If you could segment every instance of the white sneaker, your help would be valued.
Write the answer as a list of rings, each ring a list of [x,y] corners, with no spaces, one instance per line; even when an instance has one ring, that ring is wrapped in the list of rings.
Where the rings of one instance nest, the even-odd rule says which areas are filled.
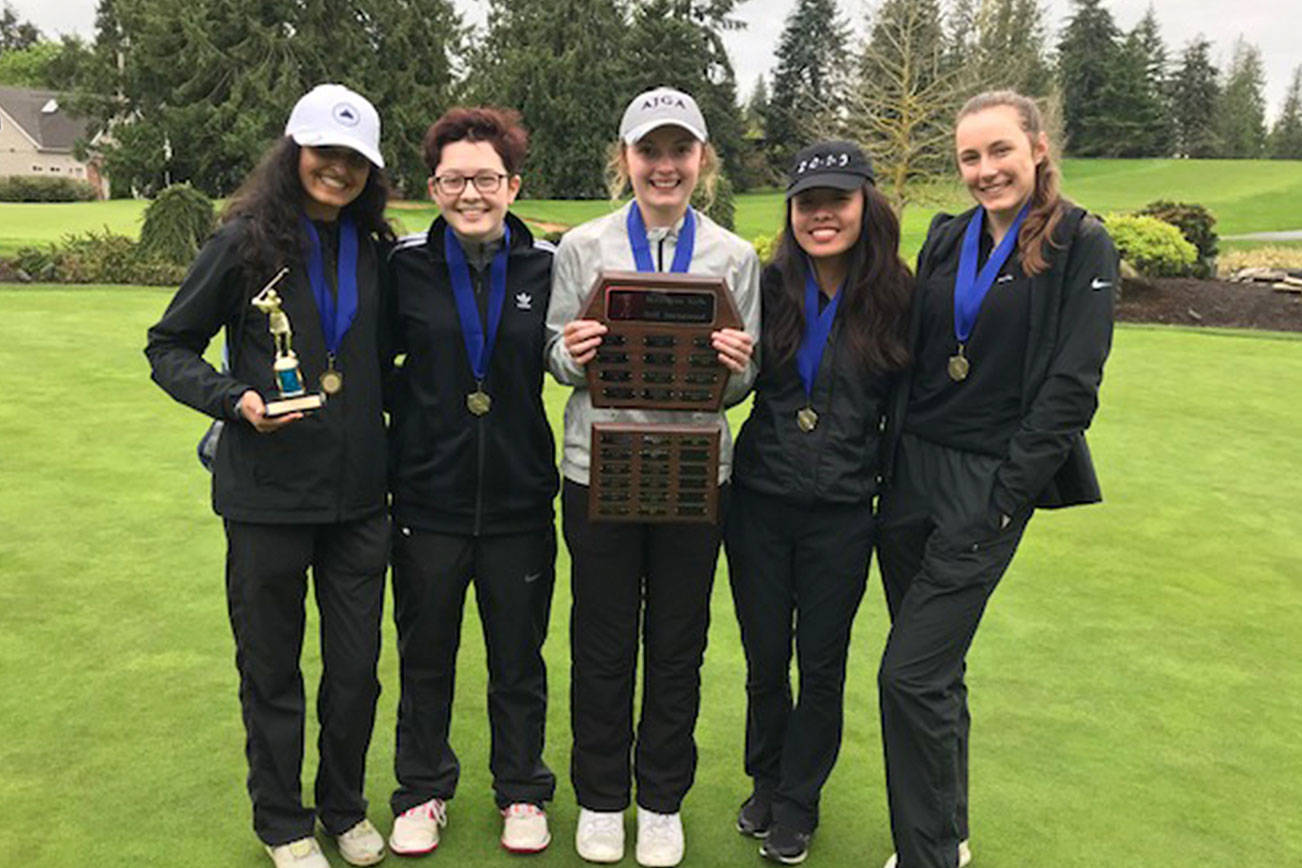
[[[501,846],[509,852],[522,854],[539,853],[549,845],[551,839],[545,812],[537,806],[527,803],[515,803],[502,810],[503,826],[501,837]]]
[[[413,807],[395,818],[389,841],[389,847],[395,853],[401,855],[422,855],[433,851],[438,847],[440,838],[440,828],[447,824],[446,805],[442,799],[434,798]]]
[[[599,812],[581,808],[576,828],[575,843],[577,854],[586,861],[600,863],[612,863],[620,861],[624,854],[624,837],[623,812]]]
[[[382,836],[369,820],[365,818],[335,838],[340,854],[347,863],[356,866],[367,866],[376,864],[384,858],[385,852],[384,840]]]
[[[636,857],[638,864],[650,868],[671,868],[681,863],[685,848],[684,836],[680,813],[661,814],[643,808],[639,806],[637,810],[638,830]]]
[[[959,842],[958,849],[958,868],[966,868],[972,862],[972,856],[969,841],[965,839]],[[898,860],[897,854],[893,853],[882,868],[897,868]]]
[[[318,843],[314,837],[306,837],[278,846],[266,846],[266,851],[271,857],[276,868],[329,868],[329,864],[322,852]]]

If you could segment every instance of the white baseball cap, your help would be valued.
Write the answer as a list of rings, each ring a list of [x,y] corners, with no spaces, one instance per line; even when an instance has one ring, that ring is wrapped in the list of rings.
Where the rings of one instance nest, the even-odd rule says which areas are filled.
[[[678,126],[688,131],[698,140],[704,142],[709,139],[705,120],[695,100],[689,95],[673,88],[659,87],[640,94],[631,101],[624,112],[619,133],[622,140],[627,144],[634,144],[651,131],[661,126],[670,125]]]
[[[302,96],[294,106],[284,132],[301,146],[344,146],[360,153],[379,169],[386,165],[379,150],[380,124],[378,113],[372,104],[359,94],[340,84],[321,84]]]

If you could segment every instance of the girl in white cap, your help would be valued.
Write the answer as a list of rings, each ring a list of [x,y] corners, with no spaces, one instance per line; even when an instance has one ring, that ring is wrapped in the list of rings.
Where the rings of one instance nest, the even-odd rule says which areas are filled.
[[[387,195],[376,110],[363,97],[339,85],[320,85],[299,100],[281,137],[233,197],[220,228],[204,247],[161,320],[149,330],[147,352],[154,378],[172,397],[224,423],[213,461],[213,507],[223,519],[227,539],[226,590],[238,669],[255,831],[278,867],[325,868],[328,864],[313,834],[318,818],[350,865],[370,865],[384,858],[384,840],[365,816],[364,767],[379,689],[376,675],[389,529],[385,506],[385,441],[379,367],[379,246],[393,239],[383,215]],[[305,704],[300,662],[309,567],[319,612],[323,670],[316,703],[320,730],[314,808],[303,806],[300,789]],[[268,402],[297,391],[325,395],[325,404],[312,412],[268,413]],[[211,338],[224,326],[230,364],[217,371],[202,356]],[[271,282],[276,298],[265,292],[254,309],[250,301]]]
[[[726,507],[732,443],[723,415],[671,411],[594,409],[585,382],[585,365],[595,357],[607,328],[598,321],[579,319],[581,305],[600,270],[673,271],[724,278],[743,320],[745,330],[723,329],[712,333],[712,346],[730,373],[723,396],[727,406],[743,399],[756,375],[751,351],[759,330],[758,259],[751,245],[688,206],[697,183],[712,184],[717,163],[700,110],[690,95],[664,87],[638,95],[625,110],[611,164],[614,196],[632,184],[633,201],[609,215],[577,227],[564,236],[556,253],[547,322],[549,367],[560,382],[575,387],[565,410],[562,505],[564,533],[572,559],[572,778],[580,808],[575,844],[580,856],[592,862],[619,862],[624,852],[623,814],[637,779],[637,862],[646,866],[676,866],[685,852],[679,807],[693,780],[696,762],[693,732],[699,706],[699,671],[706,642],[708,607],[720,539],[720,524],[596,522],[588,515],[590,428],[593,422],[659,423],[717,421],[721,425],[720,512]],[[634,736],[633,701],[639,634],[644,646],[642,709]]]

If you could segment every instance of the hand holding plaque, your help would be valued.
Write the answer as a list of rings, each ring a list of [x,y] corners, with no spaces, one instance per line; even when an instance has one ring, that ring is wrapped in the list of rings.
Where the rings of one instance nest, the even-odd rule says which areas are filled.
[[[288,272],[288,268],[282,268],[252,300],[251,304],[268,315],[268,327],[273,339],[275,350],[273,368],[279,398],[266,402],[263,416],[267,418],[274,418],[293,413],[309,412],[320,408],[325,402],[325,395],[320,393],[308,394],[304,388],[298,358],[292,347],[292,330],[288,316],[281,307],[282,300],[275,288]]]

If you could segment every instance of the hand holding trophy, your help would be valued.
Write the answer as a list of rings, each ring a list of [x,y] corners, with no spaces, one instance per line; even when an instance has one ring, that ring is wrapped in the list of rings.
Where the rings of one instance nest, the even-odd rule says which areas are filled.
[[[310,412],[323,406],[326,399],[323,393],[307,393],[304,387],[297,357],[292,347],[292,331],[289,318],[281,306],[282,300],[275,288],[288,272],[288,268],[282,268],[251,301],[252,305],[269,316],[269,330],[272,335],[275,348],[274,372],[279,391],[278,399],[266,402],[263,416],[272,419],[294,413]]]

